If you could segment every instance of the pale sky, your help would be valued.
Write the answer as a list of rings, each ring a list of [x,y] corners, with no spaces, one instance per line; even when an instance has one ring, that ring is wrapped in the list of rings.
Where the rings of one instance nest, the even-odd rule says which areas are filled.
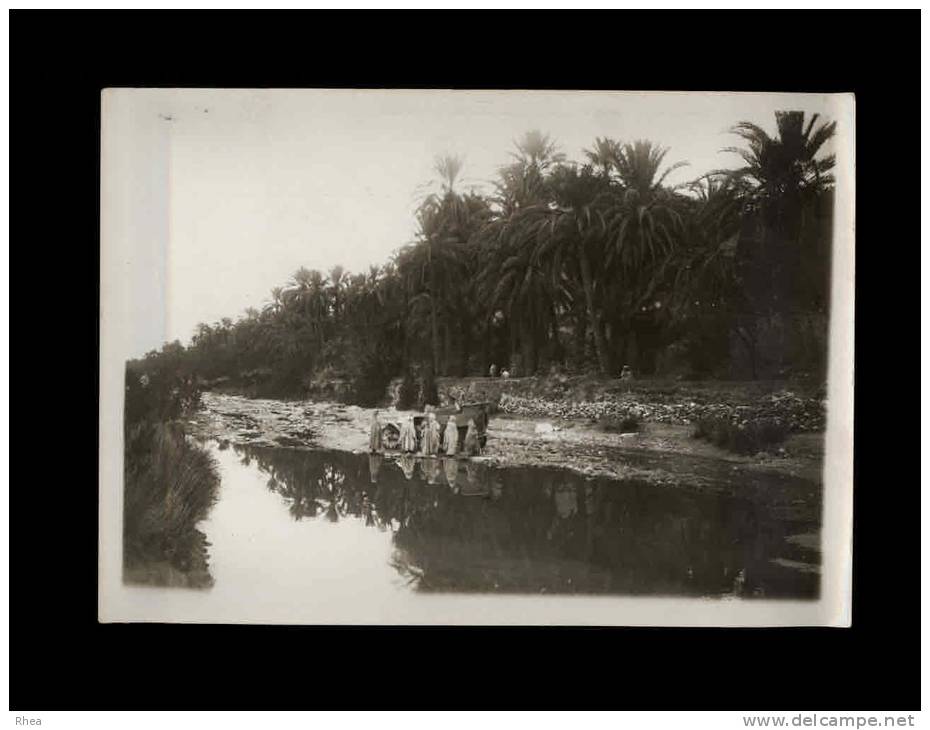
[[[338,263],[355,272],[382,262],[414,236],[417,193],[433,176],[434,157],[447,152],[465,157],[464,186],[490,181],[522,133],[535,128],[551,135],[570,158],[578,160],[598,135],[625,141],[647,138],[670,148],[666,162],[688,161],[691,165],[674,173],[669,182],[687,181],[715,168],[738,165],[739,159],[718,150],[739,141],[726,130],[741,119],[756,122],[774,134],[774,111],[789,108],[835,118],[833,97],[828,95],[601,92],[502,92],[307,90],[144,90],[104,91],[102,213],[105,228],[121,248],[129,302],[124,303],[133,334],[130,349],[135,356],[175,338],[187,344],[197,323],[237,317],[248,307],[261,308],[273,287],[284,285],[300,266],[326,271]]]

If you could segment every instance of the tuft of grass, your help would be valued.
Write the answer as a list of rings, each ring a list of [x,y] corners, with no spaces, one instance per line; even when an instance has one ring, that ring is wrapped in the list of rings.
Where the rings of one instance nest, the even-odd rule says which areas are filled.
[[[697,419],[692,437],[705,440],[734,453],[749,455],[764,451],[769,447],[783,442],[788,434],[789,430],[786,424],[779,419],[773,418],[765,418],[743,421],[731,418],[710,416]]]
[[[629,433],[638,432],[641,428],[641,421],[640,417],[634,414],[629,414],[621,418],[606,416],[601,417],[597,422],[597,428],[602,431],[610,433]]]
[[[142,566],[164,563],[183,573],[206,570],[202,535],[196,528],[197,523],[204,519],[217,498],[220,480],[217,465],[210,454],[185,438],[180,429],[164,423],[144,421],[127,428],[125,449],[123,530],[124,544],[124,576],[139,575]]]

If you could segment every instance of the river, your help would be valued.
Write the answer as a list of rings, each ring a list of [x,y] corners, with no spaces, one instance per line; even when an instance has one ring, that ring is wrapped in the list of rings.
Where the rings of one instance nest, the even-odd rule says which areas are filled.
[[[416,608],[415,604],[440,594],[579,594],[737,598],[816,598],[819,591],[818,525],[798,520],[751,500],[716,494],[701,494],[632,481],[610,481],[552,468],[495,468],[469,460],[394,458],[345,452],[238,445],[212,440],[205,444],[219,464],[222,482],[218,501],[200,528],[207,535],[213,587],[202,590],[136,588],[166,616],[192,620],[220,620],[227,616],[244,621],[294,620],[302,615],[338,614],[347,622],[369,621],[375,605],[380,616],[395,620]]]

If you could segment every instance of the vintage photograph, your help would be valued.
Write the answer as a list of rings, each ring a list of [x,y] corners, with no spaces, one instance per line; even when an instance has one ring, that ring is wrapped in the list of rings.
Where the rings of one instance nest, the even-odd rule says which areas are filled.
[[[101,99],[101,621],[301,623],[387,623],[848,624],[851,482],[854,101],[850,95],[558,91],[107,89]]]

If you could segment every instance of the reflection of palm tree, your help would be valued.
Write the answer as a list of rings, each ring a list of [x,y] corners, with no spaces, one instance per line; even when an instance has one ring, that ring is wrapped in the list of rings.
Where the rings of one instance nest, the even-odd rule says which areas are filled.
[[[408,455],[400,467],[409,481],[392,468],[380,470],[377,488],[370,487],[371,464],[359,455],[248,447],[237,454],[251,457],[285,501],[296,520],[315,515],[337,522],[342,515],[358,515],[366,525],[393,529],[391,540],[402,556],[395,556],[405,575],[411,565],[430,580],[415,581],[420,590],[492,590],[495,583],[517,590],[714,594],[732,592],[736,573],[741,570],[744,596],[773,586],[766,565],[782,529],[777,521],[753,508],[704,497],[681,497],[633,483],[603,485],[586,482],[563,472],[519,470],[506,474],[507,488],[499,486],[505,476],[473,461],[466,461],[467,477],[461,477],[465,495],[492,495],[493,503],[455,497],[412,480],[418,459]],[[424,476],[431,480],[430,468],[441,467],[448,483],[458,486],[459,460],[446,458],[423,464]],[[806,584],[776,584],[781,594],[803,595]]]

